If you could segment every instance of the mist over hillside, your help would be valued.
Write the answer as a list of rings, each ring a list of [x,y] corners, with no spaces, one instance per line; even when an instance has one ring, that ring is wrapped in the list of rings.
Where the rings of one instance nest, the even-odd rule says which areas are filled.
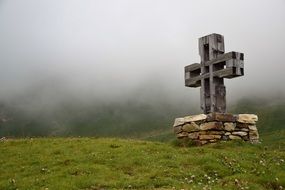
[[[234,14],[232,10],[233,3],[227,0],[216,2],[210,0],[200,1],[147,0],[141,1],[123,0],[89,1],[59,0],[41,1],[33,0],[19,1],[1,0],[0,5],[0,99],[0,136],[144,136],[152,133],[170,130],[174,117],[199,113],[199,88],[193,89],[184,87],[184,66],[200,61],[198,49],[198,38],[211,33],[219,33],[225,36],[225,52],[234,51],[243,52],[245,56],[245,76],[225,81],[229,111],[257,113],[269,122],[272,114],[283,122],[285,89],[281,82],[285,80],[284,47],[285,42],[284,33],[285,5],[283,0],[269,1],[250,1],[242,0],[234,3]],[[270,128],[264,122],[264,130]]]
[[[167,132],[171,132],[174,118],[186,115],[200,113],[198,96],[194,97],[180,97],[176,95],[159,83],[149,83],[136,89],[130,93],[116,99],[101,98],[86,98],[73,96],[65,91],[60,93],[60,89],[50,89],[46,86],[38,86],[34,89],[31,89],[26,93],[1,102],[0,110],[2,121],[0,125],[0,136],[20,137],[35,136],[102,136],[133,137],[146,137],[152,134],[158,134]],[[282,123],[285,123],[285,98],[279,94],[265,97],[260,96],[253,96],[249,98],[242,98],[235,101],[229,102],[228,108],[229,112],[236,113],[254,113],[258,114],[260,118],[259,125],[261,132],[278,130],[283,128]]]

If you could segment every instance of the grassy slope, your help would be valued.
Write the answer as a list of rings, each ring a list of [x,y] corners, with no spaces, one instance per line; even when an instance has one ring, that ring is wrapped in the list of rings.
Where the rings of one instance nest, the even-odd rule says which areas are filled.
[[[285,133],[280,132],[263,137],[264,141],[262,145],[253,145],[237,142],[224,143],[202,147],[192,147],[188,148],[175,146],[174,143],[167,143],[132,140],[101,138],[46,138],[9,140],[0,142],[0,189],[107,189],[181,189],[203,189],[245,189],[277,189],[281,186],[285,187],[285,145],[284,141]]]
[[[57,109],[48,111],[43,106],[43,110],[35,111],[31,113],[25,109],[20,110],[12,106],[5,106],[0,104],[0,113],[5,115],[9,120],[6,122],[0,122],[0,137],[6,137],[61,136],[78,136],[115,137],[132,137],[140,138],[158,135],[168,130],[172,135],[171,128],[175,117],[179,117],[191,114],[196,114],[200,112],[199,110],[193,110],[191,106],[186,104],[182,106],[178,105],[174,106],[166,102],[144,103],[140,103],[135,101],[116,103],[112,103],[105,105],[89,104],[81,104],[75,101],[63,104],[59,104]],[[260,132],[266,132],[284,129],[285,117],[285,100],[273,103],[271,100],[261,100],[256,98],[248,100],[244,99],[233,105],[229,105],[229,112],[234,113],[256,113],[259,117],[258,127]]]

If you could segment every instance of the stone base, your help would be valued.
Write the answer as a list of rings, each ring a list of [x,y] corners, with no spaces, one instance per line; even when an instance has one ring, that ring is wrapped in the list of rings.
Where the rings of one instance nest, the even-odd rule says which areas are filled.
[[[207,115],[203,114],[188,116],[181,118],[176,118],[173,126],[174,132],[178,139],[185,138],[190,139],[197,145],[202,145],[211,143],[215,143],[219,141],[224,141],[240,139],[240,140],[247,141],[253,143],[259,143],[259,136],[257,128],[256,123],[258,119],[257,115],[251,114],[239,114],[235,115],[227,113],[211,113]]]

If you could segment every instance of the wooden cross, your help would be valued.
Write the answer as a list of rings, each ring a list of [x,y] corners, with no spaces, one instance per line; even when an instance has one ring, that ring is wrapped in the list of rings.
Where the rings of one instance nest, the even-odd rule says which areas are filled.
[[[224,85],[224,78],[233,78],[245,75],[244,74],[244,54],[242,53],[234,52],[224,53],[224,37],[219,34],[211,34],[206,36],[199,38],[199,52],[201,59],[201,63],[196,63],[189,65],[185,67],[185,86],[190,87],[201,87],[200,92],[201,108],[206,114],[212,112],[226,113],[226,89]]]

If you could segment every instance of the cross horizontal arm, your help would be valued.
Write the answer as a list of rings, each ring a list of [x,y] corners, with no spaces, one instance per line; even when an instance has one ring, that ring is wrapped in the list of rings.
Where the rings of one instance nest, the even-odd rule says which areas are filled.
[[[191,87],[197,87],[201,86],[201,64],[197,63],[192,64],[187,66],[185,66],[185,85]],[[195,80],[192,80],[193,79]]]
[[[211,60],[204,63],[204,66],[208,66],[212,64],[216,64],[222,62],[227,61],[232,59],[241,60],[243,61],[244,59],[244,54],[242,53],[231,51],[233,52],[230,52],[223,54],[217,56],[217,58]]]
[[[201,64],[199,63],[195,63],[187,66],[185,66],[185,72],[189,72],[194,71],[201,68]]]
[[[231,78],[235,78],[243,75],[243,71],[239,73],[238,72],[239,70],[233,67],[228,67],[230,68],[227,68],[213,72],[213,76],[216,77],[222,78],[226,78],[230,79]]]
[[[210,73],[202,73],[202,67],[207,67],[211,65],[213,65],[215,69],[216,68],[213,72],[213,77],[224,78],[233,78],[241,76],[245,75],[244,74],[244,72],[243,67],[244,69],[243,61],[244,57],[243,53],[233,52],[229,52],[229,53],[218,55],[218,57],[212,60],[205,62],[201,64],[196,63],[189,65],[185,67],[185,86],[190,87],[200,87],[201,85],[201,80],[210,77]]]
[[[196,78],[191,78],[185,79],[185,86],[190,87],[200,87],[201,85],[201,79],[205,77],[206,76],[199,75],[201,76],[194,77]],[[209,78],[209,73],[207,74],[208,76]]]

